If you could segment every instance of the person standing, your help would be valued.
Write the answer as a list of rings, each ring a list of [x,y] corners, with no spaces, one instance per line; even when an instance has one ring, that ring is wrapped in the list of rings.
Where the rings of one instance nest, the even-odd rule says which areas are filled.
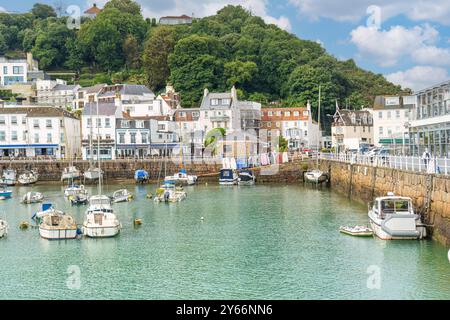
[[[428,150],[428,149],[427,147],[422,155],[422,159],[425,165],[426,170],[428,167],[428,165],[430,161],[431,155]]]

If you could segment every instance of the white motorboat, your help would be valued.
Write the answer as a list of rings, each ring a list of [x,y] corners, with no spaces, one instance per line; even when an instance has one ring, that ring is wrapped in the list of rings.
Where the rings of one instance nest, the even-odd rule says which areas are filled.
[[[127,202],[132,200],[133,198],[133,194],[126,189],[121,189],[119,190],[118,190],[113,193],[112,200],[114,203],[123,202]]]
[[[22,185],[28,185],[36,183],[38,180],[39,175],[38,174],[36,170],[29,170],[31,171],[27,171],[19,176],[18,178],[18,182]]]
[[[192,185],[196,183],[197,181],[197,176],[195,175],[188,175],[185,169],[181,169],[180,171],[172,176],[169,176],[165,177],[165,180],[173,180],[177,183],[187,185]]]
[[[238,184],[241,185],[254,185],[256,181],[256,177],[251,170],[241,170],[239,173]]]
[[[328,180],[328,175],[320,170],[316,169],[314,170],[312,170],[305,173],[305,181],[318,184],[325,182]]]
[[[72,180],[77,179],[81,177],[81,172],[74,166],[71,166],[64,168],[61,178],[61,181],[68,180]]]
[[[354,236],[365,237],[371,236],[373,235],[373,231],[369,228],[365,226],[341,226],[339,229],[340,232],[345,234]]]
[[[221,185],[236,185],[238,182],[239,177],[235,170],[231,169],[225,169],[225,168],[220,170],[219,183]]]
[[[14,186],[17,182],[16,178],[17,178],[16,170],[9,168],[4,170],[3,170],[1,182],[7,185],[8,186]]]
[[[156,202],[167,202],[165,203],[173,202],[171,203],[179,202],[185,199],[186,199],[187,195],[185,191],[184,192],[182,187],[177,187],[174,180],[165,180],[163,185],[162,185],[156,190],[156,194],[154,198],[155,203]]]
[[[94,180],[101,179],[103,176],[103,171],[98,168],[94,167],[90,167],[87,171],[84,172],[84,177],[89,180]]]
[[[2,220],[0,220],[0,238],[2,238],[6,236],[8,232],[8,225],[6,221]]]
[[[415,214],[411,198],[396,196],[392,193],[388,193],[388,195],[383,197],[377,197],[372,206],[369,205],[368,215],[371,228],[376,235],[383,240],[400,239],[421,239],[425,238],[427,234],[426,230],[426,226],[422,223],[420,215]]]
[[[37,203],[43,201],[44,197],[44,196],[42,193],[38,192],[28,192],[23,196],[22,201],[24,204],[28,204]]]
[[[44,213],[41,217],[41,222],[39,226],[39,232],[41,237],[45,239],[53,240],[73,239],[77,237],[77,227],[75,222],[72,216],[64,214],[64,212],[57,210],[51,208]]]
[[[104,195],[97,195],[95,196],[91,196],[89,200],[90,204],[86,212],[85,218],[82,229],[83,234],[89,237],[96,238],[112,237],[118,235],[121,229],[121,225],[119,221],[113,211],[111,204],[111,199]]]
[[[87,191],[84,186],[85,185],[71,185],[67,187],[66,187],[64,191],[64,196],[70,201],[72,205],[85,204],[89,203],[88,202],[88,198],[89,196]]]

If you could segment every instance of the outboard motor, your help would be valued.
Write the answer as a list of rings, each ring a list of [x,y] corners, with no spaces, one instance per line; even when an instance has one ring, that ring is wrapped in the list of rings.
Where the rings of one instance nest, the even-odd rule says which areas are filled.
[[[164,200],[165,202],[169,202],[170,194],[169,190],[168,192],[167,190],[164,194]]]

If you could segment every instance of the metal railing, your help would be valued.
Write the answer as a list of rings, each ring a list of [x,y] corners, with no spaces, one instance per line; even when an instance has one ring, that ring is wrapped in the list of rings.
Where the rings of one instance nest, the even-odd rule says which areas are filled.
[[[376,167],[380,167],[396,169],[424,173],[450,175],[450,159],[446,158],[431,157],[430,159],[416,156],[388,155],[347,154],[343,153],[338,154],[334,153],[322,153],[319,155],[320,159],[338,161],[353,164],[357,164]]]

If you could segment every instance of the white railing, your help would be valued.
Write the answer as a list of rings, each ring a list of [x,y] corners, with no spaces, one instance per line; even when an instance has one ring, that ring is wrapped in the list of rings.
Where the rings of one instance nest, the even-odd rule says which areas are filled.
[[[437,174],[450,175],[450,159],[444,158],[431,157],[430,159],[424,159],[421,157],[413,156],[391,155],[383,155],[373,156],[361,154],[346,154],[342,153],[338,154],[332,153],[321,153],[319,157],[325,160],[332,160],[354,164],[357,164],[376,167],[381,167],[397,169],[416,172],[420,172],[432,174]]]

